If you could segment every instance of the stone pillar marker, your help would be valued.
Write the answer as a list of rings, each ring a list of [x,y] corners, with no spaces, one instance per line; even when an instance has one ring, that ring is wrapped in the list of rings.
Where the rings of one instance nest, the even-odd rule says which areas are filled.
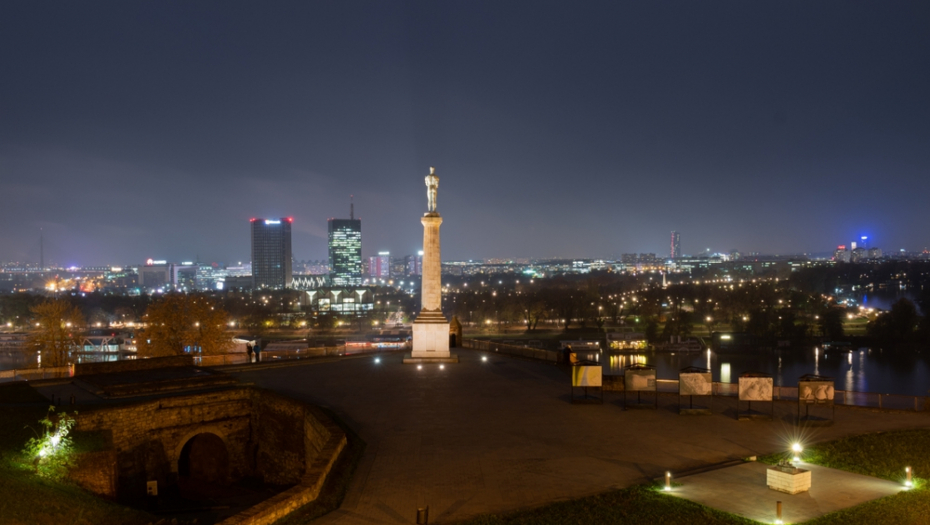
[[[451,363],[458,362],[458,357],[451,354],[449,349],[450,323],[443,315],[441,305],[441,271],[440,228],[442,218],[436,209],[439,179],[435,172],[435,168],[430,167],[430,173],[425,179],[427,188],[428,210],[421,219],[424,231],[422,273],[421,282],[421,310],[413,324],[412,354],[403,360],[405,364],[435,363]]]

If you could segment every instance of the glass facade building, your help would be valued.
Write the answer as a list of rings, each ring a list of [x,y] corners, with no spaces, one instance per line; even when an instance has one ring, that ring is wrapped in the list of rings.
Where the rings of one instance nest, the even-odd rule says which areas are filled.
[[[329,259],[331,281],[334,286],[358,285],[362,283],[361,229],[361,219],[329,219],[328,224]]]
[[[292,281],[292,275],[291,218],[271,219],[251,219],[252,252],[252,290],[290,288]]]

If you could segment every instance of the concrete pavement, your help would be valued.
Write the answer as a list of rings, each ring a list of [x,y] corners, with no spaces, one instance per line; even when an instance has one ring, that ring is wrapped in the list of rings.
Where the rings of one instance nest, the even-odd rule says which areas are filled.
[[[431,523],[445,523],[483,513],[500,513],[624,487],[661,476],[667,470],[679,472],[729,460],[784,450],[796,439],[808,443],[879,430],[930,427],[930,413],[887,412],[837,407],[835,425],[799,432],[792,422],[796,409],[794,403],[778,403],[775,421],[736,421],[734,398],[717,398],[712,416],[678,416],[676,396],[660,396],[658,410],[622,410],[622,393],[605,393],[605,405],[571,405],[569,376],[554,365],[457,348],[460,364],[414,366],[401,364],[402,354],[382,354],[378,364],[373,357],[233,373],[238,377],[276,391],[332,409],[369,444],[342,508],[319,521],[330,524],[415,523],[417,506],[429,505]]]

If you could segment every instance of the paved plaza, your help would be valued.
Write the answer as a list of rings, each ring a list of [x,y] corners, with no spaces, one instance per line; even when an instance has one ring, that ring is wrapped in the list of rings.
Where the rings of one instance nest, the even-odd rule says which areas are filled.
[[[668,470],[677,473],[731,460],[783,450],[796,439],[809,443],[873,431],[930,426],[930,413],[884,412],[838,406],[835,425],[806,430],[802,436],[791,422],[797,409],[794,403],[778,403],[774,421],[736,421],[734,398],[717,398],[712,416],[678,416],[676,396],[660,396],[658,410],[622,410],[622,393],[606,392],[604,405],[571,405],[568,373],[550,364],[458,348],[461,364],[403,366],[401,353],[362,357],[234,373],[240,379],[332,409],[369,444],[342,507],[319,521],[330,524],[415,523],[417,507],[430,505],[430,523],[446,523],[478,514],[510,511],[625,487],[662,476]]]
[[[791,495],[770,489],[766,486],[766,472],[768,465],[755,462],[750,462],[731,467],[719,469],[677,479],[681,485],[674,488],[670,494],[687,499],[728,512],[766,523],[773,523],[776,518],[776,501],[782,501],[783,507],[782,519],[786,523],[800,523],[836,511],[886,496],[892,495],[904,490],[902,484],[876,478],[815,465],[798,463],[800,467],[811,471],[811,487],[809,491]]]

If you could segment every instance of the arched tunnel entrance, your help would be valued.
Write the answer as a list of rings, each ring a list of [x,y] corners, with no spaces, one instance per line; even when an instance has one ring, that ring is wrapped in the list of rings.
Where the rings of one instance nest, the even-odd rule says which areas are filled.
[[[214,433],[205,432],[197,434],[188,440],[182,448],[178,461],[178,479],[180,487],[184,492],[199,492],[203,489],[226,485],[229,472],[229,455],[224,441]]]

